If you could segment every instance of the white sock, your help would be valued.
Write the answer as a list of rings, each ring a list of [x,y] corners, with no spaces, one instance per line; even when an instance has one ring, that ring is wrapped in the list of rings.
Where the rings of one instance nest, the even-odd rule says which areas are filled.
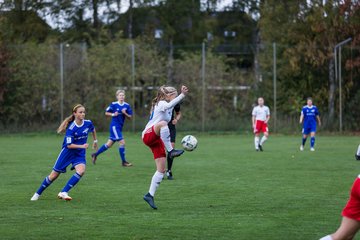
[[[258,136],[255,136],[254,142],[255,146],[255,149],[258,149],[258,147],[260,139]]]
[[[360,156],[360,145],[358,146],[357,155]]]
[[[153,196],[154,196],[157,189],[163,178],[164,174],[160,172],[156,171],[153,176],[151,182],[149,190],[149,193]]]
[[[261,138],[260,145],[264,145],[263,144],[268,138],[265,136],[264,136]]]
[[[319,240],[332,240],[332,239],[331,235],[328,235],[324,237]]]
[[[169,152],[173,150],[173,148],[171,144],[170,137],[170,132],[168,127],[166,124],[166,126],[161,128],[160,131],[160,136],[164,144],[167,151]]]

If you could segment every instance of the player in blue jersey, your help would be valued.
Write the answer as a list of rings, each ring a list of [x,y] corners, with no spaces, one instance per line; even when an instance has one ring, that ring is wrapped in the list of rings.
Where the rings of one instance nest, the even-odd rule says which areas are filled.
[[[96,132],[93,123],[89,120],[85,120],[85,109],[83,105],[79,104],[74,106],[71,115],[62,122],[57,131],[59,133],[65,132],[64,140],[62,145],[62,149],[49,176],[45,178],[37,191],[30,200],[34,201],[38,200],[44,190],[57,179],[60,174],[66,172],[66,168],[71,164],[75,172],[58,195],[58,198],[68,201],[73,199],[67,194],[79,181],[85,172],[86,161],[85,157],[86,151],[89,145],[87,142],[88,135],[91,131],[94,140],[93,147],[97,149],[97,143]]]
[[[122,134],[122,129],[126,118],[131,119],[133,113],[131,108],[129,104],[125,102],[125,90],[118,90],[116,93],[117,101],[110,104],[106,110],[105,115],[112,118],[110,126],[110,136],[106,144],[102,145],[97,152],[92,154],[92,160],[95,165],[98,155],[104,152],[113,146],[114,143],[118,141],[119,143],[119,154],[122,161],[122,166],[131,168],[132,164],[126,161],[125,152],[125,141]]]
[[[303,135],[302,139],[302,143],[300,147],[300,151],[304,151],[304,146],[306,142],[309,133],[311,137],[310,148],[311,151],[315,151],[314,144],[315,146],[315,137],[317,126],[317,122],[321,127],[321,122],[318,109],[314,104],[313,106],[312,98],[308,97],[310,98],[307,98],[307,105],[305,105],[302,109],[300,117],[300,124],[304,123],[303,124],[303,128],[302,131]]]

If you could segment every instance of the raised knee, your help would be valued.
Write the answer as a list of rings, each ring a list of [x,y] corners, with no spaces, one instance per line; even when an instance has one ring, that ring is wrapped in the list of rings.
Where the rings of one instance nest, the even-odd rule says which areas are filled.
[[[161,127],[166,126],[169,124],[165,121],[161,121],[157,124],[161,126]]]

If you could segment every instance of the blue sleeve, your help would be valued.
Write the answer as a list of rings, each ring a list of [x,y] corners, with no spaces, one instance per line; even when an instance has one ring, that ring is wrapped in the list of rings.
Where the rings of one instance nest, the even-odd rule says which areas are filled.
[[[67,128],[64,141],[66,145],[69,145],[73,143],[74,141],[74,135],[72,130],[68,129]]]
[[[127,112],[126,110],[127,114],[132,115],[133,115],[133,113],[132,109],[130,105],[127,105]]]
[[[318,108],[316,106],[316,110],[315,115],[318,116],[319,114]]]
[[[114,111],[112,107],[114,105],[111,104],[107,107],[106,112],[114,113]]]
[[[92,122],[93,121],[90,121],[89,126],[89,132],[94,132],[95,127],[94,126]]]

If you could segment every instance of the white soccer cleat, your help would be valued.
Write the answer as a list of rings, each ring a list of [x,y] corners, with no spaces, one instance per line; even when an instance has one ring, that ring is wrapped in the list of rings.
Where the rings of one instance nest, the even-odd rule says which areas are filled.
[[[39,199],[40,195],[37,193],[36,193],[32,196],[31,201],[37,201]]]
[[[300,151],[303,151],[304,150],[304,146],[302,144],[300,147]]]
[[[310,151],[314,151],[316,150],[312,147],[311,149],[310,147]]]
[[[67,192],[61,192],[58,194],[58,198],[61,199],[65,200],[66,201],[71,201],[72,199],[68,194]]]

